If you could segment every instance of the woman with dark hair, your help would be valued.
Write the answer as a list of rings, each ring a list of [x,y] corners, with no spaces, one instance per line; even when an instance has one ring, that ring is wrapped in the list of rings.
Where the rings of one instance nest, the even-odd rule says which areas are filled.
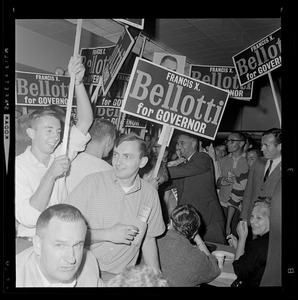
[[[189,204],[177,206],[171,213],[169,229],[163,237],[157,239],[162,273],[169,282],[169,286],[182,287],[193,287],[201,284],[210,282],[220,275],[221,272],[218,266],[216,257],[210,254],[208,249],[199,234],[201,219],[195,208]]]

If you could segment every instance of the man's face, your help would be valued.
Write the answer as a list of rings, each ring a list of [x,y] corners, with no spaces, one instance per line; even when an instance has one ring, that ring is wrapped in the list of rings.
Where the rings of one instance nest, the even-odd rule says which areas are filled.
[[[166,67],[168,69],[173,71],[177,71],[177,63],[169,59],[166,59],[162,64],[162,66]]]
[[[261,142],[261,151],[262,151],[264,156],[267,160],[269,159],[273,159],[278,158],[281,154],[281,144],[276,145],[275,140],[275,136],[274,138],[273,134],[263,135]]]
[[[38,121],[34,129],[32,139],[32,147],[39,152],[46,154],[52,154],[60,141],[61,127],[60,121],[54,117],[50,116],[42,116]]]
[[[81,220],[75,222],[69,221],[63,221],[54,217],[50,221],[41,238],[37,236],[36,237],[38,241],[39,247],[35,244],[34,248],[35,248],[38,256],[39,266],[43,274],[50,283],[68,282],[72,281],[81,263],[83,255],[83,249],[87,228],[85,222]]]
[[[134,179],[140,168],[144,167],[148,161],[147,157],[140,158],[140,154],[139,143],[136,141],[123,141],[118,147],[114,147],[112,162],[113,167],[115,171],[116,175],[119,179],[129,180],[130,179]]]
[[[228,136],[227,143],[227,149],[229,153],[233,153],[237,151],[242,147],[244,146],[244,142],[238,135],[233,133]]]
[[[249,151],[246,155],[247,161],[249,166],[251,167],[253,163],[258,157],[257,153],[254,151]]]
[[[177,143],[177,147],[180,152],[181,156],[187,159],[190,155],[194,153],[196,149],[195,148],[195,141],[186,135],[180,135],[178,138]]]

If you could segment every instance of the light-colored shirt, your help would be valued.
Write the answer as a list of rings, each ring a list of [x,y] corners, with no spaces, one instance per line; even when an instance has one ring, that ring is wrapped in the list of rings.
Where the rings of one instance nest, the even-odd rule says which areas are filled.
[[[42,286],[45,287],[74,287],[76,284],[76,278],[72,278],[74,279],[69,283],[62,282],[56,283],[50,283],[44,275],[40,269],[38,264],[36,260],[36,267],[40,276],[42,282]]]
[[[269,173],[268,176],[271,174],[276,167],[281,161],[281,156],[275,159],[273,159],[272,165]],[[270,159],[268,159],[266,163],[265,169],[264,171],[264,175],[266,172],[267,168],[268,168],[270,163]]]
[[[150,184],[137,176],[134,186],[126,193],[120,185],[113,169],[110,171],[94,173],[85,177],[82,181],[68,196],[65,202],[78,208],[86,218],[89,228],[94,229],[102,229],[111,227],[118,223],[137,226],[140,230],[138,234],[131,245],[117,244],[110,242],[100,242],[91,244],[90,249],[97,259],[99,263],[101,270],[116,274],[120,273],[126,266],[135,265],[145,233],[144,226],[147,225],[138,219],[138,214],[145,206],[151,209],[149,217],[147,221],[148,227],[146,233],[147,237],[156,237],[162,234],[165,230],[165,226],[162,215],[159,197],[155,188]]]
[[[89,154],[85,152],[82,152],[77,155],[76,159],[72,162],[69,174],[66,178],[66,184],[68,192],[69,193],[78,185],[85,176],[96,172],[112,170],[113,168],[109,163],[102,159],[95,156]]]
[[[35,224],[41,212],[30,205],[30,199],[38,188],[43,177],[57,156],[62,155],[62,148],[61,143],[51,155],[50,160],[47,166],[37,160],[37,158],[32,154],[30,145],[23,153],[16,157],[16,163],[15,168],[16,172],[15,205],[15,216],[18,223],[17,236],[33,237],[35,233]],[[84,135],[74,126],[72,126],[70,134],[68,157],[73,160],[77,154],[79,152],[84,150],[87,142],[90,140],[90,134]],[[61,202],[64,200],[62,196],[66,194],[65,178],[63,177],[55,181],[51,196],[47,207]]]
[[[81,265],[77,272],[76,276],[71,283],[63,283],[53,284],[49,283],[43,274],[38,266],[37,257],[32,246],[19,253],[16,257],[16,287],[82,287],[101,287],[105,286],[99,275],[99,267],[96,259],[94,255],[88,250],[84,249],[83,259],[82,260]]]
[[[236,178],[234,185],[221,186],[219,190],[219,196],[220,204],[225,207],[229,205],[228,203],[231,198],[232,193],[234,190],[233,197],[236,199],[232,199],[238,203],[238,208],[241,200],[242,200],[247,181],[249,169],[245,152],[240,156],[236,158],[231,153],[223,157],[218,160],[218,164],[220,168],[221,176],[228,176],[228,171],[232,171],[235,174]]]

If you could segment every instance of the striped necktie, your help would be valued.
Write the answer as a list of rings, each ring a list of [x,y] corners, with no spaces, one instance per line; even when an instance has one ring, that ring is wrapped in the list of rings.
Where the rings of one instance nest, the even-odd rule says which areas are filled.
[[[264,183],[266,181],[270,173],[270,171],[272,166],[273,160],[270,160],[270,163],[266,171],[263,181]]]

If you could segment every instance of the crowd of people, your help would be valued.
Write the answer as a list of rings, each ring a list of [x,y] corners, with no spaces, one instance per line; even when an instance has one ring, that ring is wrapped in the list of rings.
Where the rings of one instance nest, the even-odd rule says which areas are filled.
[[[75,90],[77,101],[77,120],[71,122],[67,153],[62,153],[61,143],[65,116],[57,107],[49,106],[36,110],[26,117],[20,116],[25,122],[16,122],[18,128],[27,134],[26,147],[16,155],[16,182],[15,205],[16,231],[16,287],[67,287],[164,286],[199,286],[213,281],[221,272],[216,259],[204,242],[216,243],[234,246],[236,251],[233,267],[238,279],[233,286],[280,285],[281,281],[281,216],[281,129],[274,128],[264,132],[259,145],[244,133],[233,130],[224,142],[213,147],[212,143],[205,147],[197,136],[182,132],[173,137],[174,147],[166,148],[156,178],[153,174],[160,149],[157,138],[141,137],[133,133],[119,135],[115,126],[109,121],[94,117],[90,101],[82,81],[85,70],[79,55],[71,58],[68,67],[69,74],[75,77]],[[113,156],[110,163],[106,159],[111,151]],[[277,262],[274,267],[270,263],[273,259]]]

